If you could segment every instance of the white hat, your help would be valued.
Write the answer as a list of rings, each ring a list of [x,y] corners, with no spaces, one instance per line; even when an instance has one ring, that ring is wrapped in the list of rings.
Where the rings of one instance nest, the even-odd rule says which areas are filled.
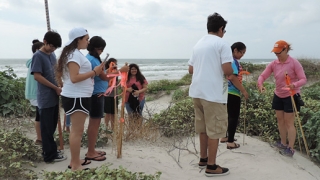
[[[70,45],[76,38],[87,35],[88,33],[86,29],[79,27],[81,28],[73,28],[69,33],[69,41],[64,45],[66,46]]]

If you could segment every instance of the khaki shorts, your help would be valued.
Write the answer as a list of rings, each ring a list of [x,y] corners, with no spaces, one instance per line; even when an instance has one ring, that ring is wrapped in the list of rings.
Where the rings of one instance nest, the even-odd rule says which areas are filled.
[[[227,127],[228,125],[227,104],[218,103],[207,101],[203,99],[195,98],[193,98],[195,114],[195,129],[196,133],[206,133],[210,139],[218,139],[226,136]]]

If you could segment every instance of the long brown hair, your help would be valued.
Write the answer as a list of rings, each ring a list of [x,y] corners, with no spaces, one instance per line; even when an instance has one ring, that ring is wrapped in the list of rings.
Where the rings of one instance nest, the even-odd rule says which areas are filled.
[[[64,47],[61,54],[57,64],[55,68],[55,77],[56,81],[58,84],[58,86],[62,86],[62,79],[63,73],[67,71],[66,66],[67,68],[67,62],[70,57],[69,57],[74,51],[78,46],[78,40],[83,38],[86,36],[82,36],[72,41],[72,43],[67,46]]]

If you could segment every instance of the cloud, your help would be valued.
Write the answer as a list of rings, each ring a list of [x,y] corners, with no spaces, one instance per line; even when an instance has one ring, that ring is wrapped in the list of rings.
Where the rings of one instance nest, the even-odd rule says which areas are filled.
[[[308,55],[312,57],[320,57],[316,50],[320,40],[318,33],[320,18],[318,11],[320,7],[320,1],[310,0],[299,0],[281,1],[275,0],[263,1],[241,0],[243,1],[226,0],[222,1],[214,0],[122,0],[49,0],[51,27],[60,33],[64,42],[68,41],[68,32],[74,27],[83,27],[88,29],[90,36],[98,35],[104,38],[107,43],[106,51],[119,58],[189,58],[193,46],[201,37],[207,33],[206,26],[207,16],[215,12],[220,13],[228,22],[226,29],[227,33],[224,38],[231,44],[238,41],[244,42],[248,48],[244,58],[275,58],[274,54],[270,53],[270,49],[277,40],[283,39],[293,44],[294,50],[290,53],[294,56]],[[0,46],[2,52],[0,57],[26,57],[30,55],[30,43],[33,38],[41,39],[46,31],[46,20],[43,0],[0,0],[0,22],[2,27],[0,31],[0,37],[3,41]],[[21,53],[13,53],[9,46],[14,46],[18,41]]]

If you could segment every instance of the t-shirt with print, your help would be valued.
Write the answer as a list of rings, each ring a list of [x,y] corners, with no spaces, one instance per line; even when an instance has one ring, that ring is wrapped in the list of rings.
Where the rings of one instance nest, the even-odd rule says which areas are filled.
[[[31,74],[37,73],[41,73],[42,76],[50,82],[55,85],[57,85],[54,74],[54,66],[55,66],[57,62],[56,57],[54,53],[52,53],[49,55],[40,50],[36,52],[35,52],[32,58],[31,67]],[[49,87],[38,82],[37,85],[38,86],[37,91],[37,96],[38,108],[41,109],[53,107],[57,105],[59,101],[59,96],[57,95],[55,90]]]
[[[230,46],[221,38],[215,35],[207,34],[199,40],[193,48],[192,56],[188,62],[189,65],[194,67],[193,68],[192,82],[189,89],[189,96],[193,98],[198,98],[206,100],[211,102],[222,103],[227,103],[228,88],[228,84],[223,72],[222,68],[222,64],[231,63],[233,60],[232,52]]]
[[[127,88],[129,88],[134,84],[136,85],[139,90],[143,88],[143,85],[147,85],[148,83],[146,79],[144,80],[144,84],[142,85],[139,80],[138,82],[136,79],[136,77],[133,77],[128,80],[130,81],[127,81],[126,86],[127,84]],[[143,92],[144,93],[140,93],[139,96],[139,101],[141,102],[145,97],[145,93]],[[129,99],[130,92],[126,92],[126,95],[125,102],[128,102],[128,97]]]
[[[234,59],[234,61],[232,63],[233,74],[236,75],[239,80],[240,83],[242,83],[242,75],[240,73],[242,70],[242,68],[239,62],[237,61],[239,60]],[[241,97],[240,96],[240,90],[234,86],[234,85],[229,79],[228,82],[228,93],[234,95]]]
[[[88,78],[82,81],[76,83],[72,83],[71,81],[69,71],[67,66],[66,70],[63,74],[63,80],[64,84],[63,86],[61,95],[67,97],[71,98],[86,97],[91,97],[92,95],[94,81],[93,83],[93,78]],[[79,74],[83,74],[92,71],[90,62],[77,48],[76,50],[68,56],[68,62],[66,63],[73,62],[74,62],[79,65]]]
[[[94,79],[94,89],[92,95],[104,93],[107,90],[108,86],[108,81],[102,80],[99,76],[95,76]],[[86,58],[89,60],[91,64],[92,70],[97,66],[99,66],[101,64],[99,60],[93,56],[89,54],[88,55],[87,53]]]

